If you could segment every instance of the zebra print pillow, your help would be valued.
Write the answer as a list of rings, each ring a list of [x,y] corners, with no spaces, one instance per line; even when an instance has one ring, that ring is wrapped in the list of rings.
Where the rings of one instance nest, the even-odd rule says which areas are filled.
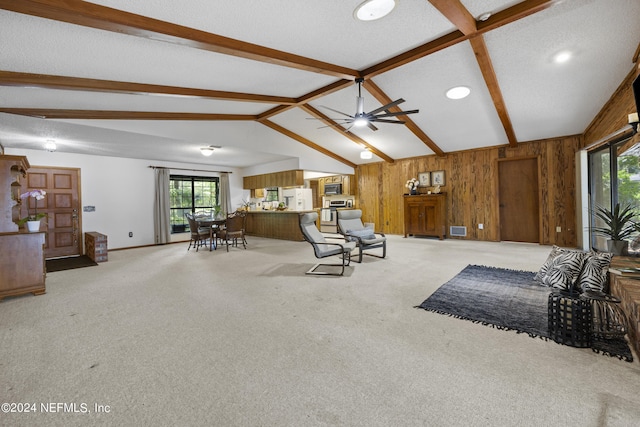
[[[585,253],[580,251],[563,251],[551,261],[542,282],[546,286],[569,291],[573,290],[582,267]]]
[[[613,256],[611,253],[597,252],[589,252],[584,259],[583,266],[580,272],[577,280],[578,288],[583,292],[587,291],[598,292],[604,292],[608,278],[608,268]]]
[[[554,258],[558,256],[561,253],[562,249],[554,244],[550,253],[545,262],[537,273],[534,277],[534,280],[539,283],[543,284],[543,280],[546,275],[549,268]]]

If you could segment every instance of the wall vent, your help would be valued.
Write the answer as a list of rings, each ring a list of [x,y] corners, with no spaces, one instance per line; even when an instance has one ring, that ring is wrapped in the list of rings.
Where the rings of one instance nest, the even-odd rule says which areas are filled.
[[[466,226],[450,226],[450,236],[461,237],[465,237],[467,234],[467,230]]]

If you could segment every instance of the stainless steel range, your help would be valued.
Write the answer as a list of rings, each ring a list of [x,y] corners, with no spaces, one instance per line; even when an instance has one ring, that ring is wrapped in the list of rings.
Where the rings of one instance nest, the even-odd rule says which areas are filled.
[[[328,207],[323,208],[321,209],[320,228],[320,232],[334,233],[338,233],[337,220],[337,209],[347,207],[347,200],[330,200]]]

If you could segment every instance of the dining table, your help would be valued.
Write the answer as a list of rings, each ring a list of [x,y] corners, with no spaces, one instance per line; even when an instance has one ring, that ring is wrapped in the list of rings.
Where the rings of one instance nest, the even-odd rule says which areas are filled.
[[[202,217],[195,217],[199,227],[205,228],[209,228],[209,232],[210,250],[217,250],[217,239],[215,238],[218,230],[222,229],[226,223],[226,218]]]

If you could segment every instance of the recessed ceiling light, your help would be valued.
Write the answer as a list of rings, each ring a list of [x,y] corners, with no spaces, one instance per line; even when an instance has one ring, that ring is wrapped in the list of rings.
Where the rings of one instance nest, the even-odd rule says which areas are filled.
[[[359,20],[364,21],[370,21],[379,19],[389,14],[394,8],[396,4],[396,0],[367,0],[359,5],[354,12],[354,17]]]
[[[558,63],[559,64],[564,63],[570,60],[572,56],[572,53],[568,51],[564,51],[557,53],[554,57],[554,62]]]
[[[458,86],[450,89],[446,92],[446,94],[447,98],[456,100],[458,99],[462,99],[466,97],[470,94],[471,89],[465,86]]]

